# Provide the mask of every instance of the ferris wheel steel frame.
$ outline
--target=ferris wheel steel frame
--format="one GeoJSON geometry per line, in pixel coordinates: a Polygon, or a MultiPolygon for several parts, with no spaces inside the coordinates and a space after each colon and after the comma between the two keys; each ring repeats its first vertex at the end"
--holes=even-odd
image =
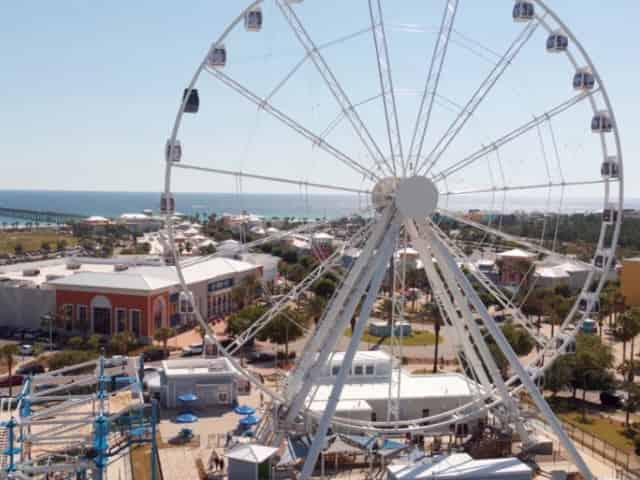
{"type": "MultiPolygon", "coordinates": [[[[164,194],[170,196],[172,167],[343,191],[371,193],[367,190],[171,162],[187,101],[202,73],[206,72],[266,113],[351,169],[368,182],[379,183],[387,176],[404,179],[409,175],[428,177],[434,184],[445,183],[445,190],[439,195],[447,198],[465,194],[560,188],[604,184],[604,208],[615,208],[617,216],[612,222],[602,223],[596,252],[614,252],[620,232],[624,191],[622,150],[614,111],[601,77],[586,51],[566,25],[542,0],[531,0],[537,7],[535,17],[526,24],[427,155],[421,154],[454,26],[459,1],[447,0],[430,64],[407,157],[402,148],[391,65],[380,0],[369,0],[370,27],[322,45],[315,44],[291,4],[300,2],[275,0],[278,8],[306,53],[266,97],[262,97],[218,69],[207,65],[209,51],[222,45],[227,36],[243,19],[246,13],[264,3],[257,0],[241,12],[206,53],[189,84],[173,125],[166,162],[164,194]],[[446,184],[451,175],[481,160],[530,131],[585,100],[589,102],[594,115],[599,111],[596,95],[601,99],[613,126],[611,133],[599,131],[603,160],[615,157],[619,176],[580,181],[562,181],[528,185],[481,188],[451,192],[446,184]],[[594,76],[596,87],[573,96],[471,154],[435,173],[435,167],[509,66],[540,27],[550,34],[555,30],[552,23],[568,37],[572,46],[564,51],[575,71],[586,66],[594,76]],[[310,59],[340,109],[338,116],[322,133],[315,133],[273,105],[272,98],[310,59]],[[323,47],[336,44],[370,31],[373,35],[381,93],[361,103],[351,101],[322,54],[323,47]],[[374,163],[374,168],[368,168],[328,142],[327,136],[345,117],[374,163]],[[383,101],[390,156],[384,154],[358,112],[359,105],[379,98],[383,101]],[[612,203],[611,183],[617,184],[617,201],[612,203]],[[614,137],[612,148],[605,139],[606,134],[614,137]],[[608,231],[611,243],[604,246],[608,231]]],[[[614,260],[613,255],[607,256],[601,269],[593,264],[578,298],[553,338],[548,339],[528,367],[522,365],[457,263],[469,263],[469,258],[432,222],[399,214],[393,200],[377,216],[362,254],[347,273],[341,287],[335,294],[281,393],[261,384],[251,373],[244,370],[225,348],[220,345],[198,309],[193,305],[196,318],[207,331],[207,341],[217,344],[218,350],[250,381],[285,409],[283,421],[274,420],[274,425],[287,429],[303,413],[319,420],[319,427],[303,470],[303,479],[310,474],[330,424],[380,435],[428,432],[502,406],[520,431],[520,424],[513,398],[522,390],[527,391],[576,465],[586,478],[594,478],[534,384],[558,356],[564,353],[577,334],[578,329],[567,332],[568,325],[580,325],[593,309],[614,260]],[[448,320],[447,327],[454,331],[468,366],[480,383],[473,400],[466,404],[432,416],[410,420],[362,421],[334,416],[334,410],[350,364],[343,365],[326,409],[321,416],[307,411],[305,403],[319,369],[333,353],[338,334],[355,310],[357,302],[365,299],[346,354],[346,360],[352,359],[377,293],[373,291],[383,274],[401,228],[405,229],[418,252],[434,290],[435,301],[448,320]],[[492,366],[493,359],[468,347],[465,326],[477,342],[483,345],[472,311],[480,315],[482,323],[505,354],[515,374],[503,382],[492,366]],[[440,274],[434,269],[433,259],[438,260],[440,274]],[[578,308],[581,300],[587,302],[583,309],[578,308]]],[[[563,257],[554,251],[489,226],[473,222],[441,207],[437,213],[497,238],[513,242],[533,251],[552,257],[563,257]]],[[[175,242],[171,214],[167,214],[167,232],[181,287],[188,292],[175,242]]],[[[500,303],[517,309],[515,317],[532,334],[524,316],[506,296],[500,296],[500,303]]],[[[475,277],[487,291],[499,291],[489,279],[478,273],[475,277]]],[[[260,241],[264,243],[283,237],[275,234],[260,241]]],[[[282,304],[269,311],[272,319],[282,304]]]]}

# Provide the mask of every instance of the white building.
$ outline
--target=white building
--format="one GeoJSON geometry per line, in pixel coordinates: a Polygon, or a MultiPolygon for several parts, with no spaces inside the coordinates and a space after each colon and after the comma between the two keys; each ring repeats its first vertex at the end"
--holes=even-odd
{"type": "MultiPolygon", "coordinates": [[[[341,394],[336,413],[337,416],[376,421],[387,419],[390,374],[392,370],[392,358],[387,352],[378,351],[358,351],[352,363],[352,366],[341,394]]],[[[460,373],[427,374],[423,375],[412,374],[402,369],[397,378],[398,370],[393,369],[394,385],[399,380],[400,386],[399,419],[406,420],[425,417],[451,410],[474,400],[474,388],[482,388],[460,373]]],[[[337,375],[342,364],[344,353],[337,351],[325,367],[317,381],[318,387],[310,405],[312,411],[321,412],[325,409],[337,375]]],[[[485,417],[482,413],[470,424],[460,425],[461,431],[467,431],[485,417]]]]}
{"type": "Polygon", "coordinates": [[[205,358],[198,358],[166,360],[162,362],[162,369],[157,377],[153,377],[149,385],[150,390],[159,396],[162,405],[167,408],[174,408],[182,406],[178,397],[187,394],[194,394],[198,399],[193,402],[195,406],[232,405],[238,396],[248,394],[250,390],[250,384],[242,378],[227,359],[222,357],[213,359],[205,358]]]}

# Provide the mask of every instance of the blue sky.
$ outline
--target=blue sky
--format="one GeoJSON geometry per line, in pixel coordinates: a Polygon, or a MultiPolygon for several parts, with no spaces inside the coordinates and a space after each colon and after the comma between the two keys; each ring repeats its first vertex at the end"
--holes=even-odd
{"type": "MultiPolygon", "coordinates": [[[[191,1],[187,4],[154,0],[131,2],[68,2],[3,2],[0,12],[5,20],[0,34],[0,56],[4,60],[0,77],[0,127],[3,133],[3,172],[0,178],[1,189],[50,189],[143,191],[157,191],[162,187],[164,143],[170,130],[181,92],[210,43],[238,12],[241,1],[191,1]]],[[[188,163],[357,186],[362,180],[297,137],[208,76],[199,85],[203,102],[201,114],[187,119],[180,136],[188,163]]],[[[640,169],[636,158],[640,143],[637,133],[639,58],[636,20],[640,15],[638,0],[557,0],[548,2],[579,38],[603,76],[617,115],[626,160],[627,196],[632,197],[640,169]]],[[[543,50],[544,35],[534,37],[505,79],[504,86],[488,99],[450,152],[452,161],[518,124],[573,95],[569,85],[572,72],[565,60],[550,58],[543,50]]],[[[384,2],[397,89],[409,92],[397,101],[403,118],[403,136],[409,137],[418,91],[424,82],[427,61],[435,36],[431,31],[439,22],[442,1],[384,2]],[[423,33],[407,32],[406,24],[416,24],[423,33]]],[[[224,71],[264,95],[301,56],[300,48],[270,0],[265,3],[265,30],[259,34],[236,31],[227,40],[230,66],[224,71]]],[[[510,21],[510,0],[462,0],[456,29],[496,51],[503,51],[521,27],[510,21]]],[[[334,103],[310,65],[306,65],[273,102],[318,132],[337,114],[334,103]]],[[[596,178],[600,156],[594,138],[585,133],[591,115],[585,110],[554,122],[565,176],[577,180],[596,178]]],[[[296,9],[318,43],[364,28],[369,22],[366,1],[308,0],[296,9]]],[[[369,34],[325,53],[354,103],[376,93],[378,87],[369,34]]],[[[452,46],[449,69],[444,72],[442,91],[452,102],[463,103],[488,69],[488,64],[464,49],[452,46]]],[[[542,170],[538,140],[534,135],[515,149],[503,153],[504,164],[517,158],[506,182],[522,185],[542,170]]],[[[179,173],[174,187],[189,191],[235,191],[234,178],[179,173]]],[[[496,164],[480,166],[455,182],[461,189],[496,184],[498,175],[496,164]]],[[[367,164],[365,153],[345,123],[329,139],[346,152],[367,164]]],[[[382,147],[386,148],[380,105],[369,105],[360,111],[382,147]]],[[[435,108],[434,123],[443,127],[452,119],[450,110],[435,108]]],[[[245,191],[281,191],[281,187],[249,182],[242,185],[245,191]]],[[[549,135],[545,130],[548,161],[553,164],[549,135]]],[[[593,189],[575,195],[593,195],[593,189]]]]}

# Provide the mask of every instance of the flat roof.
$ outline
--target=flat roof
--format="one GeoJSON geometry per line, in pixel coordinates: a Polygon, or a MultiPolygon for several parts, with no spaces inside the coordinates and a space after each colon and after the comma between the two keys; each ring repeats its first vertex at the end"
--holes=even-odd
{"type": "MultiPolygon", "coordinates": [[[[460,373],[451,373],[416,375],[401,371],[400,384],[400,397],[404,399],[419,398],[456,398],[467,399],[473,396],[470,386],[475,383],[460,373]]],[[[351,383],[345,383],[339,401],[378,400],[387,400],[389,391],[389,378],[381,381],[379,377],[363,377],[361,383],[356,383],[358,376],[352,376],[348,378],[351,383]]],[[[328,401],[334,384],[321,385],[317,389],[312,401],[328,401]]],[[[394,376],[399,375],[395,371],[394,376]]]]}
{"type": "MultiPolygon", "coordinates": [[[[90,265],[91,270],[82,273],[78,273],[48,282],[53,287],[98,288],[120,290],[130,290],[146,292],[167,288],[178,285],[179,280],[174,266],[148,266],[132,267],[120,272],[113,272],[113,265],[106,266],[107,270],[98,271],[94,270],[95,265],[90,265]]],[[[227,275],[252,271],[258,269],[255,265],[245,262],[221,257],[217,257],[182,268],[185,281],[189,284],[198,283],[227,275]]]]}
{"type": "MultiPolygon", "coordinates": [[[[336,407],[336,412],[351,412],[355,411],[368,412],[372,411],[372,408],[369,403],[364,400],[340,400],[336,407]]],[[[310,411],[319,413],[325,411],[327,407],[327,401],[313,401],[309,406],[310,411]]]]}
{"type": "Polygon", "coordinates": [[[56,259],[55,261],[27,263],[8,265],[0,269],[0,278],[8,278],[12,280],[16,280],[30,282],[35,286],[39,286],[47,282],[47,276],[51,276],[66,277],[88,272],[114,273],[114,264],[81,264],[79,268],[72,270],[67,268],[67,259],[56,259]],[[35,269],[40,271],[38,275],[30,276],[23,275],[23,270],[33,270],[35,269]]]}
{"type": "Polygon", "coordinates": [[[488,480],[501,478],[510,479],[527,477],[531,478],[533,471],[527,464],[514,457],[491,459],[476,460],[465,453],[458,453],[449,455],[441,455],[433,457],[425,457],[422,462],[411,464],[394,463],[387,467],[387,471],[393,474],[396,479],[408,480],[429,479],[435,480],[454,479],[476,479],[480,478],[488,480]]]}
{"type": "Polygon", "coordinates": [[[164,372],[167,378],[180,377],[186,377],[194,375],[200,376],[205,375],[218,375],[222,373],[229,374],[234,373],[234,371],[226,358],[221,358],[209,359],[199,358],[197,359],[178,359],[166,360],[162,362],[164,372]]]}
{"type": "Polygon", "coordinates": [[[279,449],[256,444],[240,444],[225,454],[226,457],[231,459],[258,464],[264,462],[275,454],[279,449]]]}

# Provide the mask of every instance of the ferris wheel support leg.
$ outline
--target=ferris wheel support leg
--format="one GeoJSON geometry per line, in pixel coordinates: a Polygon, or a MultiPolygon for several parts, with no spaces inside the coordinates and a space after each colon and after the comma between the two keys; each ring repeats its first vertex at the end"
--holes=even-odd
{"type": "Polygon", "coordinates": [[[392,256],[397,232],[399,227],[395,223],[389,230],[375,259],[375,269],[368,287],[368,291],[350,341],[330,395],[329,400],[322,416],[311,446],[308,452],[301,474],[301,480],[306,480],[310,478],[313,472],[318,456],[323,448],[327,432],[333,417],[354,358],[373,306],[377,298],[378,292],[387,268],[387,263],[392,256]]]}
{"type": "Polygon", "coordinates": [[[443,248],[436,250],[433,243],[440,241],[429,228],[427,223],[420,222],[421,230],[425,235],[429,235],[432,251],[438,262],[444,281],[455,300],[457,306],[462,312],[461,320],[465,331],[469,332],[489,373],[492,382],[496,387],[502,400],[502,405],[507,410],[506,423],[513,423],[520,438],[524,445],[530,445],[529,436],[520,418],[520,413],[516,403],[509,393],[508,388],[496,363],[488,347],[472,313],[467,296],[463,294],[463,289],[457,280],[454,273],[449,267],[450,263],[457,265],[449,252],[443,244],[438,244],[443,248]],[[451,262],[444,262],[443,255],[451,262]]]}
{"type": "Polygon", "coordinates": [[[362,284],[363,273],[370,269],[371,263],[375,258],[376,251],[380,246],[395,216],[394,208],[388,208],[379,218],[356,263],[350,271],[342,287],[331,302],[327,312],[320,321],[317,329],[295,367],[287,382],[284,396],[290,406],[286,415],[285,424],[292,422],[299,413],[311,387],[311,374],[316,365],[323,366],[342,332],[344,323],[349,321],[354,312],[361,295],[357,295],[358,286],[362,284]]]}
{"type": "Polygon", "coordinates": [[[523,366],[504,335],[491,316],[466,277],[457,265],[440,240],[433,236],[431,244],[437,259],[448,272],[454,275],[456,282],[463,290],[467,299],[481,316],[484,324],[494,339],[537,407],[551,427],[560,442],[569,455],[572,461],[586,480],[591,480],[595,478],[579,453],[562,427],[558,419],[544,399],[537,386],[523,366]]]}

